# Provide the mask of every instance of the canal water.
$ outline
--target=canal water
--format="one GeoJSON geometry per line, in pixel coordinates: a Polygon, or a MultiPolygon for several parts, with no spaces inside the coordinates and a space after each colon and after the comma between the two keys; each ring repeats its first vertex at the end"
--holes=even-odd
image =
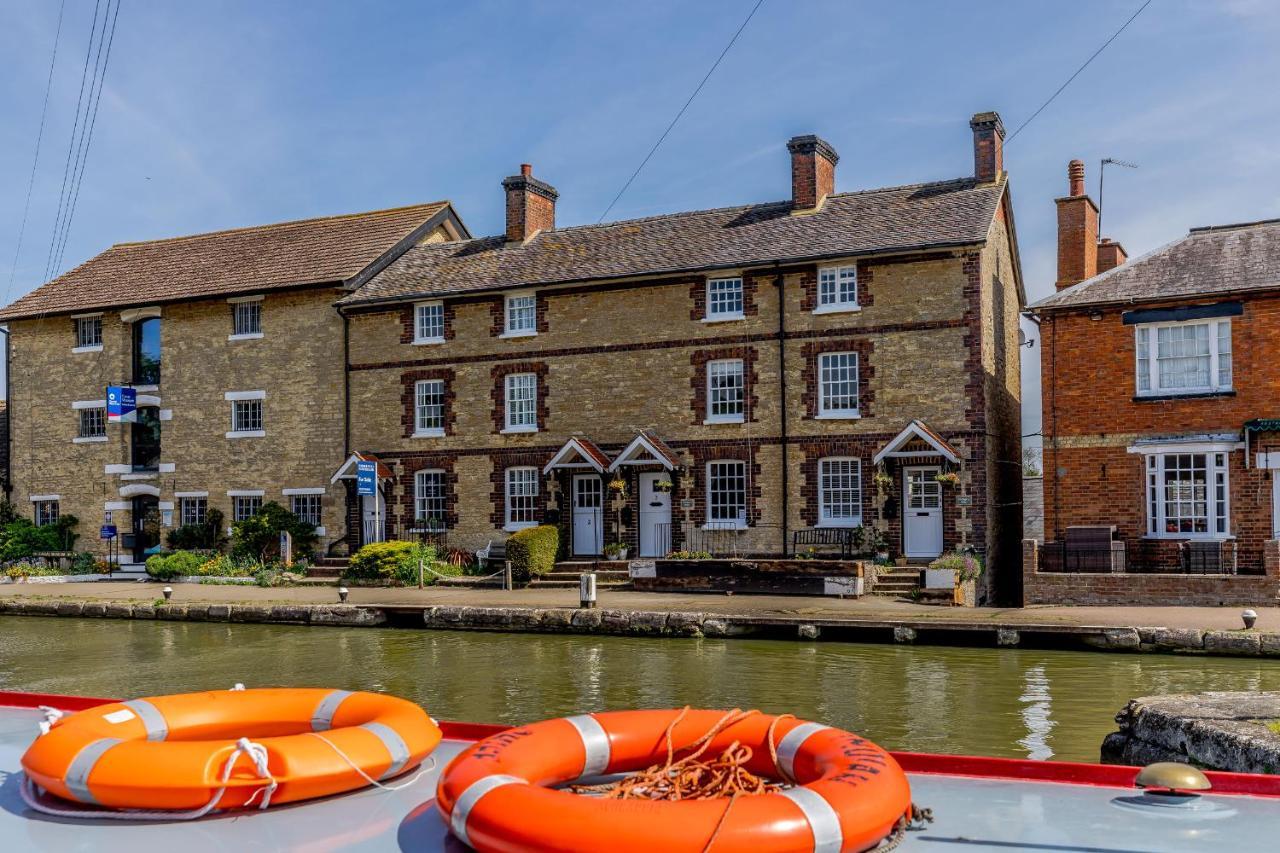
{"type": "Polygon", "coordinates": [[[1280,690],[1280,663],[1265,660],[1013,649],[983,649],[752,640],[659,639],[356,628],[331,628],[0,616],[0,689],[117,697],[132,697],[233,686],[324,686],[385,691],[417,700],[437,718],[478,722],[516,723],[593,710],[692,706],[788,712],[859,732],[890,749],[1096,762],[1101,739],[1114,728],[1113,717],[1129,698],[1148,694],[1213,690],[1280,690]]]}

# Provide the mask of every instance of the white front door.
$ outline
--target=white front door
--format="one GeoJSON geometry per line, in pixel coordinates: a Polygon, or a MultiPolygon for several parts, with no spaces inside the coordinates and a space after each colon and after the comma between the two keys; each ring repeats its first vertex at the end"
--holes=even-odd
{"type": "Polygon", "coordinates": [[[603,509],[603,485],[600,476],[593,474],[588,475],[574,475],[572,483],[572,510],[573,552],[577,555],[598,555],[602,553],[603,509]]]}
{"type": "Polygon", "coordinates": [[[361,544],[386,541],[385,533],[387,523],[385,501],[380,490],[374,495],[361,495],[362,507],[362,535],[361,544]]]}
{"type": "Polygon", "coordinates": [[[909,558],[933,558],[940,555],[943,547],[942,486],[935,478],[939,471],[936,466],[906,467],[904,474],[903,521],[904,554],[909,558]]]}
{"type": "Polygon", "coordinates": [[[639,557],[664,557],[670,550],[671,512],[671,492],[659,490],[656,483],[667,480],[669,475],[665,473],[643,473],[639,475],[639,557]]]}

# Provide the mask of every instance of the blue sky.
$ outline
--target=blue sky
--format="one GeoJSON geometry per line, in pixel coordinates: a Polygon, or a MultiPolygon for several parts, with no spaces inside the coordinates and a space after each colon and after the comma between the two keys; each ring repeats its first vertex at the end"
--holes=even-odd
{"type": "MultiPolygon", "coordinates": [[[[754,0],[679,2],[202,2],[123,1],[92,147],[62,267],[67,268],[118,242],[449,198],[477,235],[502,230],[501,179],[526,161],[561,192],[557,221],[563,225],[595,221],[746,15],[754,0]]],[[[966,175],[972,169],[968,117],[977,110],[998,109],[1011,133],[1141,2],[836,2],[768,0],[610,219],[783,198],[790,192],[785,139],[799,133],[818,132],[840,152],[837,189],[850,190],[966,175]]],[[[1280,4],[1267,0],[1157,0],[1007,149],[1025,277],[1032,300],[1049,293],[1054,277],[1054,198],[1065,191],[1067,159],[1084,158],[1094,192],[1100,157],[1137,161],[1141,169],[1109,172],[1105,226],[1134,256],[1164,244],[1193,226],[1280,216],[1280,119],[1273,81],[1280,80],[1280,4]]],[[[9,283],[58,11],[57,0],[0,0],[0,188],[0,283],[9,283]]],[[[92,0],[68,0],[34,197],[10,300],[40,284],[48,253],[93,6],[92,0]]],[[[1038,349],[1031,349],[1025,391],[1035,401],[1038,349]]],[[[1038,404],[1027,406],[1025,432],[1039,429],[1038,404]]]]}

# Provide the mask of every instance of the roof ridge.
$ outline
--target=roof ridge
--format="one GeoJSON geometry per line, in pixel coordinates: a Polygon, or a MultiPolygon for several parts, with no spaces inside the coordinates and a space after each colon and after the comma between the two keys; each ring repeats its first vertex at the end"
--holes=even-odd
{"type": "MultiPolygon", "coordinates": [[[[650,222],[734,211],[784,206],[790,207],[792,201],[784,199],[673,212],[600,223],[587,223],[543,230],[533,237],[533,241],[544,235],[559,234],[617,227],[650,222]]],[[[974,178],[960,177],[955,178],[849,191],[829,194],[828,199],[861,196],[934,186],[955,185],[973,182],[974,178]]],[[[453,241],[415,246],[411,251],[432,249],[436,247],[478,243],[504,237],[500,234],[473,237],[469,240],[453,241]]],[[[1008,179],[1003,175],[996,184],[1008,179]]]]}
{"type": "Polygon", "coordinates": [[[349,219],[389,215],[419,208],[427,208],[451,205],[451,200],[444,200],[377,209],[368,211],[332,215],[290,220],[189,234],[143,240],[119,242],[112,244],[111,248],[136,246],[205,238],[222,235],[305,225],[349,219]]]}
{"type": "MultiPolygon", "coordinates": [[[[1105,271],[1054,293],[1031,305],[1031,308],[1048,308],[1057,307],[1061,301],[1058,297],[1074,294],[1078,295],[1086,292],[1093,286],[1114,276],[1132,269],[1136,266],[1190,239],[1190,234],[1171,240],[1105,271]]],[[[1068,303],[1068,308],[1091,304],[1087,303],[1068,303]]]]}
{"type": "Polygon", "coordinates": [[[1280,218],[1266,219],[1220,225],[1213,225],[1194,227],[1190,228],[1188,234],[1212,233],[1233,230],[1237,230],[1263,226],[1280,225],[1280,218]]]}

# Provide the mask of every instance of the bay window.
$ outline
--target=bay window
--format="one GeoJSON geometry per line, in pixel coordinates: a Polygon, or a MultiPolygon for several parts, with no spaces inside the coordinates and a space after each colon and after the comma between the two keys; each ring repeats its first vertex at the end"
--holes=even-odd
{"type": "Polygon", "coordinates": [[[1151,453],[1145,456],[1147,535],[1159,538],[1220,538],[1230,535],[1229,510],[1228,453],[1219,452],[1151,453]]]}
{"type": "Polygon", "coordinates": [[[1229,320],[1138,325],[1135,329],[1136,371],[1136,395],[1167,395],[1213,393],[1232,390],[1232,361],[1231,324],[1229,320]]]}

